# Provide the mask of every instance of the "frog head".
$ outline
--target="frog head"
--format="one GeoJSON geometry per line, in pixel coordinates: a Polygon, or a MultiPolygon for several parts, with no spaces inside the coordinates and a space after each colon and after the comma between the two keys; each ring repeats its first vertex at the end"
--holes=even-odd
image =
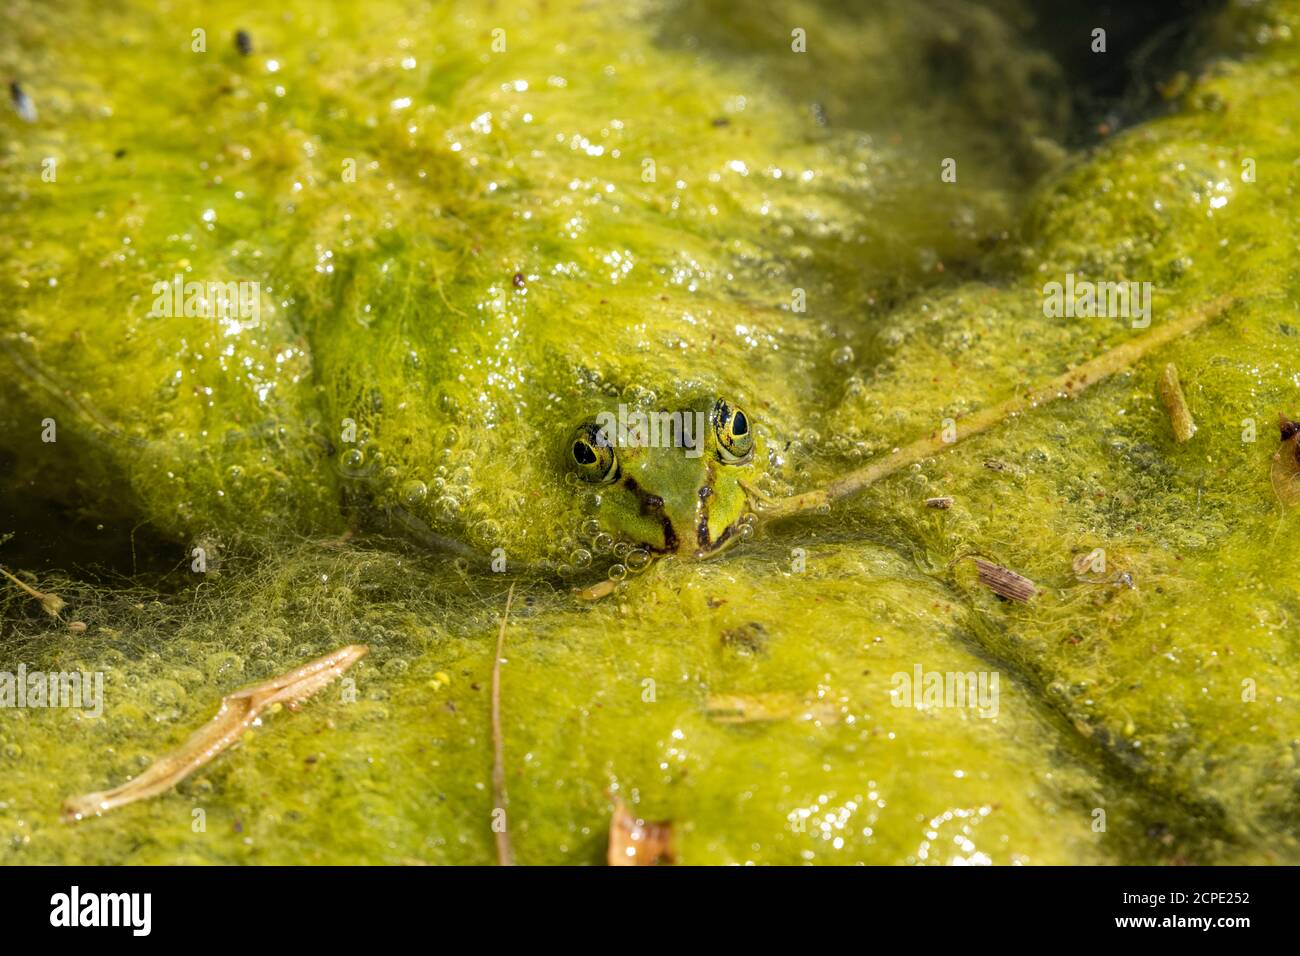
{"type": "Polygon", "coordinates": [[[739,541],[749,498],[746,488],[758,475],[762,453],[748,414],[729,400],[709,398],[696,401],[677,411],[620,408],[602,413],[571,431],[563,451],[567,466],[581,481],[596,488],[599,498],[596,517],[609,533],[654,552],[694,558],[706,558],[739,541]]]}

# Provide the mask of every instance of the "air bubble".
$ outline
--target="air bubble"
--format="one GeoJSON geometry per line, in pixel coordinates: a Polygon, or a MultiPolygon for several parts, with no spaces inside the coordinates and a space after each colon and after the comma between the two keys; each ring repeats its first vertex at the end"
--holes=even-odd
{"type": "Polygon", "coordinates": [[[342,459],[343,465],[349,469],[357,469],[365,462],[365,454],[359,449],[354,448],[345,453],[342,459]]]}
{"type": "Polygon", "coordinates": [[[580,529],[580,533],[583,538],[587,540],[593,539],[600,531],[600,524],[595,518],[590,518],[581,522],[580,529]]]}
{"type": "Polygon", "coordinates": [[[849,365],[854,361],[855,355],[853,349],[849,346],[845,345],[833,351],[831,356],[831,360],[834,365],[841,366],[849,365]]]}
{"type": "Polygon", "coordinates": [[[629,570],[633,572],[639,572],[649,565],[651,556],[648,550],[641,548],[634,548],[628,553],[626,563],[629,570]]]}
{"type": "Polygon", "coordinates": [[[591,552],[585,549],[580,548],[575,550],[570,554],[570,559],[574,567],[581,569],[588,567],[592,561],[592,556],[591,552]]]}
{"type": "Polygon", "coordinates": [[[603,554],[608,552],[612,547],[614,543],[613,537],[609,533],[601,532],[592,539],[592,549],[597,553],[603,554]]]}
{"type": "Polygon", "coordinates": [[[424,482],[417,480],[409,480],[402,486],[401,495],[403,502],[409,506],[415,506],[421,504],[426,498],[428,494],[428,489],[424,482]]]}
{"type": "Polygon", "coordinates": [[[627,576],[627,570],[625,566],[621,564],[612,564],[608,571],[608,575],[609,579],[616,582],[621,581],[627,576]]]}

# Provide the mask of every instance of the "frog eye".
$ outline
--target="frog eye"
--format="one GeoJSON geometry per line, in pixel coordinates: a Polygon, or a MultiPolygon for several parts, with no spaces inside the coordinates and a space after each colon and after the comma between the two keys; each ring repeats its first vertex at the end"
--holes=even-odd
{"type": "Polygon", "coordinates": [[[741,408],[724,400],[718,400],[713,409],[712,420],[718,444],[718,456],[720,461],[727,464],[746,464],[752,457],[754,445],[752,427],[748,416],[741,408]]]}
{"type": "Polygon", "coordinates": [[[618,477],[619,467],[615,451],[604,430],[594,423],[587,423],[577,428],[569,440],[568,455],[571,466],[583,480],[593,483],[609,483],[618,477]]]}

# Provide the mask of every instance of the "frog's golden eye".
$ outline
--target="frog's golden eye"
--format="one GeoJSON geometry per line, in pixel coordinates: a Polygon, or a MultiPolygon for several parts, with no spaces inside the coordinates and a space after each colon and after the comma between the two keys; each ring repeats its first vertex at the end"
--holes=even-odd
{"type": "Polygon", "coordinates": [[[745,464],[752,458],[754,446],[752,426],[747,414],[739,407],[724,400],[718,400],[713,409],[712,420],[718,444],[718,456],[720,461],[727,464],[745,464]]]}
{"type": "Polygon", "coordinates": [[[604,430],[594,423],[587,423],[575,430],[569,442],[568,455],[571,466],[583,480],[593,483],[609,483],[618,477],[619,467],[615,450],[604,430]]]}

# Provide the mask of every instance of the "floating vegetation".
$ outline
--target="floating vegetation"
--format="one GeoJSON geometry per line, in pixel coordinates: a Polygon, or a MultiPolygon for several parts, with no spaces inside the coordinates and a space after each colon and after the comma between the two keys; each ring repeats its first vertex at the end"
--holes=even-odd
{"type": "Polygon", "coordinates": [[[11,0],[0,39],[13,79],[0,154],[0,538],[0,672],[102,674],[103,715],[34,707],[0,722],[0,863],[591,863],[607,856],[690,863],[1300,863],[1296,609],[1300,572],[1277,556],[1299,497],[1295,434],[1255,441],[1254,425],[1297,403],[1294,206],[1295,94],[1297,0],[1196,6],[1193,35],[1147,43],[1139,85],[1147,90],[1178,49],[1181,94],[1153,114],[1117,108],[1100,143],[1060,43],[1020,2],[804,4],[807,53],[792,56],[783,17],[741,15],[724,2],[619,5],[557,0],[505,23],[498,52],[485,3],[287,4],[273,14],[226,4],[11,0]],[[369,648],[338,702],[250,735],[282,675],[339,647],[369,648]],[[619,410],[678,417],[704,445],[667,444],[574,457],[573,430],[619,410]],[[892,676],[1000,674],[998,714],[893,699],[892,676]],[[1195,444],[1174,445],[1178,422],[1152,386],[1176,362],[1195,444]],[[1044,291],[1076,274],[1099,294],[1086,309],[1049,316],[1044,291]],[[1138,313],[1109,307],[1114,286],[1148,289],[1138,313]],[[88,825],[60,825],[64,797],[122,784],[71,802],[88,825]],[[221,42],[187,51],[188,27],[206,25],[221,42]]]}

